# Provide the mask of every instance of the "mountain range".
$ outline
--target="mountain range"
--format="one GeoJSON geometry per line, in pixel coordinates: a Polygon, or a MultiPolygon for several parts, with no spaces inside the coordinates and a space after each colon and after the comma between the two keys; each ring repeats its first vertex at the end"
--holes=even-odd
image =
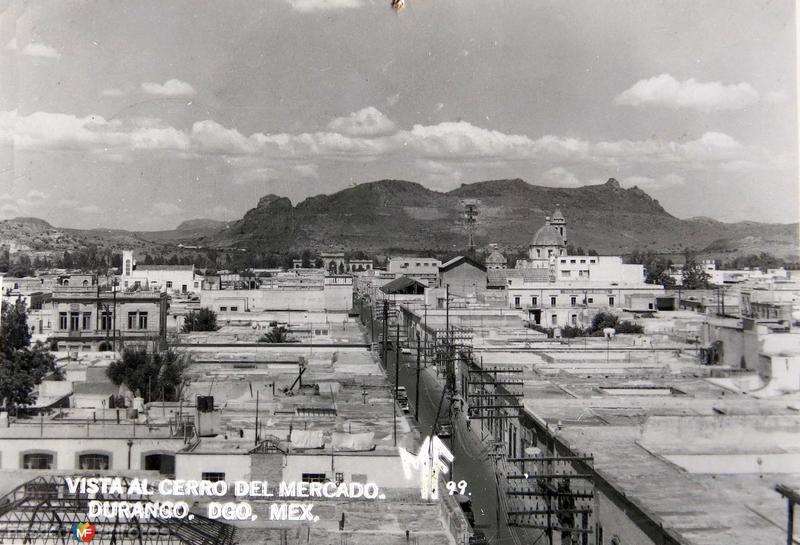
{"type": "Polygon", "coordinates": [[[613,178],[603,184],[571,188],[557,188],[532,185],[520,179],[486,181],[463,185],[449,192],[437,192],[412,181],[384,180],[357,185],[332,194],[312,196],[295,205],[286,197],[266,195],[239,220],[228,222],[205,219],[188,220],[170,231],[146,231],[57,229],[36,218],[17,218],[0,222],[0,243],[11,241],[39,250],[62,250],[63,246],[93,242],[101,246],[131,247],[135,250],[164,251],[179,244],[209,248],[244,248],[261,251],[360,250],[370,253],[429,250],[443,252],[462,251],[468,241],[463,220],[464,201],[475,202],[479,209],[474,234],[478,247],[497,242],[506,251],[524,249],[558,204],[567,220],[567,236],[569,244],[607,254],[625,253],[635,249],[677,254],[687,248],[706,255],[721,256],[767,252],[777,256],[793,258],[798,257],[798,224],[727,223],[703,217],[682,220],[671,215],[654,199],[638,187],[624,188],[613,178]]]}

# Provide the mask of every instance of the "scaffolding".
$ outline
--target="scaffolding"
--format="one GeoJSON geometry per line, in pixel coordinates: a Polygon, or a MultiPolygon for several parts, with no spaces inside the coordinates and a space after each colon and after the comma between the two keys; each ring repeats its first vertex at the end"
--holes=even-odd
{"type": "MultiPolygon", "coordinates": [[[[0,498],[0,544],[56,544],[67,545],[74,542],[74,527],[88,522],[89,500],[110,502],[133,502],[150,503],[146,498],[129,497],[125,494],[98,493],[92,494],[70,491],[63,476],[49,475],[35,478],[20,485],[0,498]]],[[[190,518],[123,518],[119,516],[105,521],[94,521],[95,531],[92,543],[120,545],[134,544],[149,545],[233,545],[235,537],[235,527],[192,512],[190,518]]],[[[128,490],[128,478],[120,478],[123,490],[128,490]]]]}

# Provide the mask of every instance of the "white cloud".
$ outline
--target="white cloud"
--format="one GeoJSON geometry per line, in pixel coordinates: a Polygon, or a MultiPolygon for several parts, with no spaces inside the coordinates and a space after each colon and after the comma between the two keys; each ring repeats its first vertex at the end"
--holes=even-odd
{"type": "Polygon", "coordinates": [[[620,181],[621,185],[626,188],[637,187],[644,190],[649,190],[672,189],[685,185],[687,182],[684,177],[674,173],[670,173],[656,178],[644,176],[631,176],[624,178],[620,181]]]}
{"type": "Polygon", "coordinates": [[[149,94],[161,96],[187,96],[194,95],[196,91],[194,89],[189,83],[176,79],[171,79],[162,84],[153,82],[146,82],[141,84],[141,87],[144,92],[149,94]]]}
{"type": "Polygon", "coordinates": [[[41,191],[33,189],[27,193],[27,199],[30,201],[35,201],[40,202],[46,199],[47,195],[41,191]]]}
{"type": "Polygon", "coordinates": [[[316,165],[312,164],[300,164],[293,167],[293,171],[300,176],[306,178],[319,178],[319,174],[316,165]]]}
{"type": "Polygon", "coordinates": [[[107,97],[116,97],[123,96],[124,94],[122,90],[115,88],[106,88],[101,91],[101,95],[107,97]]]}
{"type": "Polygon", "coordinates": [[[584,184],[570,171],[562,167],[555,167],[544,172],[539,180],[544,185],[554,187],[578,187],[584,184]]]}
{"type": "MultiPolygon", "coordinates": [[[[465,121],[413,126],[410,130],[399,130],[377,110],[369,108],[331,122],[327,131],[308,133],[254,133],[249,136],[211,120],[197,121],[188,130],[175,128],[153,118],[109,119],[95,115],[79,117],[69,114],[37,112],[22,116],[15,111],[0,113],[0,140],[21,149],[72,149],[96,153],[96,160],[126,162],[145,152],[172,153],[179,157],[224,156],[238,174],[234,179],[238,183],[267,180],[291,173],[294,165],[315,165],[321,160],[347,160],[370,161],[380,158],[401,157],[405,160],[422,160],[427,174],[445,177],[447,173],[431,171],[431,166],[437,164],[491,168],[508,166],[514,162],[535,162],[543,171],[580,165],[577,173],[590,168],[629,168],[634,172],[644,166],[662,165],[661,171],[710,170],[726,171],[791,168],[794,158],[772,154],[763,149],[745,145],[725,133],[710,131],[691,141],[638,140],[592,141],[577,138],[546,135],[536,139],[475,126],[465,121]],[[350,136],[354,134],[377,134],[370,137],[350,136]],[[386,134],[391,126],[395,132],[386,134]]],[[[580,183],[565,170],[553,170],[548,175],[551,184],[564,186],[580,183]]],[[[293,173],[312,176],[311,169],[293,173]]]]}
{"type": "Polygon", "coordinates": [[[170,216],[179,214],[182,212],[182,208],[177,205],[173,203],[163,202],[159,202],[153,205],[153,209],[158,215],[163,216],[170,216]]]}
{"type": "Polygon", "coordinates": [[[776,104],[787,102],[790,100],[789,93],[785,90],[779,90],[777,91],[773,91],[767,92],[764,96],[764,100],[769,103],[776,104]]]}
{"type": "Polygon", "coordinates": [[[349,9],[362,7],[364,4],[363,0],[284,0],[290,5],[293,10],[304,13],[319,11],[327,11],[341,9],[349,9]]]}
{"type": "Polygon", "coordinates": [[[381,112],[375,108],[370,106],[352,113],[348,116],[335,118],[329,123],[327,127],[329,131],[340,133],[348,136],[359,137],[372,137],[389,135],[397,131],[395,123],[381,112]]]}
{"type": "Polygon", "coordinates": [[[104,211],[98,205],[90,204],[88,205],[80,206],[75,209],[77,212],[85,214],[98,214],[104,211]]]}
{"type": "Polygon", "coordinates": [[[9,217],[17,216],[21,213],[19,208],[17,205],[10,203],[4,203],[0,208],[0,214],[9,217]]]}
{"type": "Polygon", "coordinates": [[[10,39],[8,43],[6,45],[6,49],[9,50],[14,51],[18,50],[18,46],[16,37],[10,39]]]}
{"type": "MultiPolygon", "coordinates": [[[[42,43],[30,43],[22,50],[22,54],[28,56],[32,57],[56,59],[60,58],[61,55],[57,49],[42,43]]],[[[14,45],[16,46],[16,41],[14,45]]]]}
{"type": "Polygon", "coordinates": [[[615,98],[615,103],[619,105],[667,107],[672,109],[687,108],[708,112],[722,110],[736,110],[745,108],[759,101],[759,93],[749,84],[744,82],[736,84],[724,84],[720,82],[700,82],[691,78],[682,82],[667,74],[662,74],[651,78],[640,80],[615,98]]]}

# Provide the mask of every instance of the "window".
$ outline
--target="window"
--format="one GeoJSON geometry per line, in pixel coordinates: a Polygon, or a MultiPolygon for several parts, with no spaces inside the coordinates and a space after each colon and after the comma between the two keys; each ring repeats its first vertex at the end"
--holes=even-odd
{"type": "Polygon", "coordinates": [[[125,288],[129,287],[129,283],[126,279],[126,281],[124,281],[124,287],[127,287],[125,288]]]}
{"type": "Polygon", "coordinates": [[[571,272],[568,270],[563,270],[565,271],[561,271],[561,276],[567,278],[568,278],[571,276],[571,272]]]}
{"type": "Polygon", "coordinates": [[[194,288],[198,288],[199,286],[199,282],[195,282],[193,283],[194,287],[194,288]]]}
{"type": "Polygon", "coordinates": [[[112,326],[112,314],[108,311],[104,311],[101,315],[101,330],[107,331],[111,330],[112,326]]]}
{"type": "Polygon", "coordinates": [[[107,454],[93,453],[79,455],[78,460],[78,469],[85,470],[108,470],[110,467],[110,458],[107,454]]]}
{"type": "Polygon", "coordinates": [[[335,481],[337,485],[342,484],[340,483],[344,482],[344,473],[342,472],[336,472],[335,475],[335,481]]]}
{"type": "Polygon", "coordinates": [[[580,263],[585,264],[586,262],[586,260],[584,259],[580,259],[580,263]]]}
{"type": "Polygon", "coordinates": [[[140,312],[138,316],[138,328],[141,329],[147,329],[148,327],[148,314],[145,312],[140,312]]]}
{"type": "Polygon", "coordinates": [[[609,306],[614,306],[615,302],[615,298],[612,296],[611,295],[608,299],[608,302],[609,306]]]}
{"type": "Polygon", "coordinates": [[[91,313],[89,312],[85,312],[84,314],[83,312],[82,327],[83,330],[87,330],[91,329],[91,313]]]}
{"type": "Polygon", "coordinates": [[[79,330],[80,324],[80,312],[70,312],[70,330],[75,331],[79,330]]]}
{"type": "Polygon", "coordinates": [[[135,329],[137,312],[128,312],[128,329],[135,329]]]}
{"type": "Polygon", "coordinates": [[[230,309],[233,312],[237,312],[238,310],[238,306],[231,306],[230,309]]]}
{"type": "Polygon", "coordinates": [[[134,281],[134,287],[136,288],[140,288],[141,286],[141,282],[139,281],[134,281]]]}
{"type": "Polygon", "coordinates": [[[577,304],[577,297],[575,296],[571,296],[570,299],[570,304],[574,306],[575,305],[577,304]]]}
{"type": "Polygon", "coordinates": [[[225,481],[225,472],[202,472],[201,476],[202,480],[213,482],[225,481]]]}
{"type": "Polygon", "coordinates": [[[220,311],[223,312],[228,311],[227,306],[220,306],[220,311]]]}
{"type": "Polygon", "coordinates": [[[171,281],[166,281],[166,288],[171,289],[173,286],[173,282],[171,281]]]}
{"type": "Polygon", "coordinates": [[[571,259],[570,262],[571,264],[575,264],[576,262],[576,260],[575,259],[571,259]]]}
{"type": "Polygon", "coordinates": [[[591,263],[595,263],[596,262],[595,259],[590,259],[589,261],[590,265],[591,263]]]}
{"type": "Polygon", "coordinates": [[[649,310],[653,310],[653,303],[648,303],[648,308],[649,310]]]}
{"type": "Polygon", "coordinates": [[[536,296],[532,296],[531,299],[531,305],[533,306],[537,306],[538,304],[538,297],[536,296]]]}
{"type": "Polygon", "coordinates": [[[29,453],[23,455],[23,469],[48,470],[53,469],[54,463],[54,458],[53,454],[47,453],[29,453]]]}
{"type": "Polygon", "coordinates": [[[303,473],[301,481],[305,483],[318,482],[322,483],[326,482],[327,478],[325,473],[303,473]]]}
{"type": "Polygon", "coordinates": [[[576,326],[577,324],[577,314],[572,314],[571,317],[571,324],[572,326],[576,326]]]}
{"type": "Polygon", "coordinates": [[[62,330],[66,330],[68,326],[67,313],[65,312],[60,312],[59,315],[59,329],[62,330]]]}
{"type": "Polygon", "coordinates": [[[562,259],[559,261],[563,264],[566,264],[567,260],[566,259],[562,259]]]}
{"type": "Polygon", "coordinates": [[[556,314],[552,314],[551,317],[551,325],[555,326],[556,325],[558,324],[558,318],[556,314]]]}
{"type": "Polygon", "coordinates": [[[551,296],[550,299],[550,304],[551,306],[555,306],[557,303],[557,296],[551,296]]]}
{"type": "Polygon", "coordinates": [[[592,303],[594,302],[592,297],[590,297],[587,299],[588,303],[592,303]]]}
{"type": "MultiPolygon", "coordinates": [[[[125,276],[130,276],[131,272],[131,260],[125,260],[125,268],[124,266],[125,271],[124,272],[125,276]]],[[[126,285],[127,287],[127,282],[126,285]]]]}
{"type": "Polygon", "coordinates": [[[521,304],[521,301],[519,296],[516,296],[514,299],[514,305],[516,308],[520,308],[521,304]]]}

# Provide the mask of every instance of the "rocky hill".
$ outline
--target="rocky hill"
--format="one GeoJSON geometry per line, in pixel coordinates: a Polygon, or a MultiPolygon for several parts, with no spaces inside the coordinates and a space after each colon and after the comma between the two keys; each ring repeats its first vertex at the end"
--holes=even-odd
{"type": "Polygon", "coordinates": [[[272,195],[266,196],[240,220],[216,235],[205,239],[205,244],[283,250],[305,248],[380,251],[388,249],[450,251],[463,249],[466,238],[462,222],[463,201],[471,198],[479,201],[479,216],[475,234],[477,244],[499,243],[506,249],[524,248],[558,203],[568,221],[569,243],[604,253],[622,253],[635,249],[680,253],[685,248],[719,254],[764,251],[783,256],[797,256],[797,225],[765,224],[751,222],[725,223],[705,218],[682,220],[671,215],[655,200],[639,188],[623,189],[614,178],[604,184],[574,188],[538,187],[516,179],[488,181],[465,185],[446,193],[433,191],[413,182],[386,180],[363,184],[329,195],[311,197],[293,206],[289,199],[272,195]]]}
{"type": "Polygon", "coordinates": [[[361,184],[332,194],[309,197],[295,206],[287,197],[266,195],[238,221],[226,222],[204,219],[185,221],[176,230],[143,232],[102,229],[89,230],[59,229],[32,217],[0,221],[0,245],[12,243],[22,249],[61,251],[90,243],[116,250],[126,247],[145,253],[175,249],[179,243],[206,248],[248,248],[260,251],[342,250],[381,253],[388,251],[462,251],[467,244],[462,216],[464,200],[475,200],[480,204],[475,236],[477,246],[498,242],[506,251],[525,248],[557,203],[567,219],[568,243],[603,253],[624,253],[636,249],[679,254],[686,248],[723,259],[736,255],[765,252],[778,256],[798,258],[798,224],[726,223],[703,217],[681,220],[666,212],[660,204],[639,188],[624,189],[614,178],[603,184],[573,188],[554,188],[531,185],[520,179],[468,183],[449,192],[436,192],[412,181],[384,180],[361,184]]]}

